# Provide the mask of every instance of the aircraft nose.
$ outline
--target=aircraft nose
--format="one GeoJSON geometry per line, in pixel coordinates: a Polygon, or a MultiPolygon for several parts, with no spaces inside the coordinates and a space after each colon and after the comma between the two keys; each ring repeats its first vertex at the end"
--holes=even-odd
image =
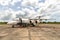
{"type": "Polygon", "coordinates": [[[11,24],[9,22],[6,24],[11,24]]]}
{"type": "Polygon", "coordinates": [[[6,23],[9,24],[13,24],[10,22],[6,23]]]}

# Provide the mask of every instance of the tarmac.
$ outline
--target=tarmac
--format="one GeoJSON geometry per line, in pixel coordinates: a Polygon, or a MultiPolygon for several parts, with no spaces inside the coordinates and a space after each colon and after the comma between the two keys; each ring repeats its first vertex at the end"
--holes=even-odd
{"type": "Polygon", "coordinates": [[[11,25],[0,25],[0,40],[60,40],[60,24],[40,24],[40,26],[32,27],[18,27],[12,28],[11,25]]]}

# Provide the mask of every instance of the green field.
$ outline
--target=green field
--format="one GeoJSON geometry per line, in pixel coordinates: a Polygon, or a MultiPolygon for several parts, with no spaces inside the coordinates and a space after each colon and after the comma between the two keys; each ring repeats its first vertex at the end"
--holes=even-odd
{"type": "Polygon", "coordinates": [[[7,22],[0,22],[0,24],[7,24],[7,22]]]}
{"type": "MultiPolygon", "coordinates": [[[[40,24],[60,24],[60,22],[40,22],[40,24]]],[[[7,22],[0,22],[0,24],[7,24],[7,22]]]]}
{"type": "Polygon", "coordinates": [[[42,22],[39,24],[60,24],[60,22],[42,22]]]}

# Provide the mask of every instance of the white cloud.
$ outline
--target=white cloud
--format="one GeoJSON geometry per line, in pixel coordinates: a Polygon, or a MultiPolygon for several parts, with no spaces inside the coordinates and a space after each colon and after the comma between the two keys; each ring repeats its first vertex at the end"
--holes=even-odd
{"type": "MultiPolygon", "coordinates": [[[[38,0],[23,0],[23,1],[22,0],[13,0],[11,1],[11,0],[0,0],[0,3],[1,5],[5,6],[5,5],[8,5],[11,4],[11,5],[15,5],[15,3],[17,3],[17,2],[22,1],[21,4],[22,7],[27,7],[27,6],[30,6],[31,9],[28,8],[22,8],[22,10],[14,11],[14,10],[12,10],[11,8],[8,8],[8,10],[5,10],[0,12],[0,16],[2,17],[0,19],[8,15],[8,14],[11,14],[13,17],[11,17],[10,19],[16,18],[16,14],[23,15],[27,17],[31,17],[31,18],[37,16],[37,15],[41,15],[43,14],[47,16],[45,18],[50,18],[51,16],[48,16],[48,15],[54,15],[55,13],[60,13],[60,12],[58,12],[60,10],[60,0],[45,0],[45,2],[43,3],[42,2],[40,3],[38,2],[38,0]],[[34,10],[35,8],[40,8],[36,11],[34,10]],[[26,15],[27,15],[27,16],[26,15]]],[[[18,7],[19,9],[20,7],[18,7]]]]}
{"type": "MultiPolygon", "coordinates": [[[[5,17],[7,18],[9,17],[10,20],[14,19],[14,18],[16,18],[16,14],[18,14],[18,15],[20,14],[20,15],[23,15],[26,14],[24,12],[20,10],[19,11],[15,11],[9,8],[8,10],[3,10],[3,11],[0,11],[0,21],[1,19],[5,18],[5,17]],[[11,17],[9,17],[8,15],[11,15],[11,17]],[[6,17],[7,15],[8,17],[6,17]]],[[[5,20],[5,19],[4,20],[5,20]]]]}
{"type": "Polygon", "coordinates": [[[15,5],[13,4],[22,0],[13,0],[10,4],[15,5]]]}
{"type": "Polygon", "coordinates": [[[41,19],[50,19],[52,17],[48,16],[44,16],[46,17],[42,17],[41,19]]]}
{"type": "Polygon", "coordinates": [[[0,0],[0,4],[4,6],[7,5],[12,4],[10,5],[15,5],[13,4],[22,0],[0,0]]]}
{"type": "Polygon", "coordinates": [[[11,0],[0,0],[0,4],[3,5],[8,5],[11,0]]]}
{"type": "Polygon", "coordinates": [[[28,13],[27,17],[32,17],[32,15],[35,16],[33,15],[38,13],[33,10],[31,10],[27,8],[26,8],[21,11],[28,13]]]}

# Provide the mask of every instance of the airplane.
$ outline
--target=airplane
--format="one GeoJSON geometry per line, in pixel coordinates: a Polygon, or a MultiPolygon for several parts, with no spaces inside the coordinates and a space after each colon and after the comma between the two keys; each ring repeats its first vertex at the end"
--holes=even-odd
{"type": "Polygon", "coordinates": [[[23,18],[19,18],[17,19],[16,19],[7,23],[7,24],[12,25],[12,27],[13,29],[15,25],[19,25],[24,27],[28,25],[30,25],[35,26],[35,25],[34,21],[29,19],[23,18]]]}
{"type": "Polygon", "coordinates": [[[36,18],[34,19],[32,19],[28,18],[30,19],[26,18],[16,18],[15,20],[7,22],[7,24],[12,25],[12,28],[14,28],[16,24],[17,25],[25,27],[30,25],[34,27],[35,26],[37,26],[35,25],[39,23],[43,20],[52,20],[50,19],[41,19],[42,16],[38,16],[37,20],[36,18]]]}

